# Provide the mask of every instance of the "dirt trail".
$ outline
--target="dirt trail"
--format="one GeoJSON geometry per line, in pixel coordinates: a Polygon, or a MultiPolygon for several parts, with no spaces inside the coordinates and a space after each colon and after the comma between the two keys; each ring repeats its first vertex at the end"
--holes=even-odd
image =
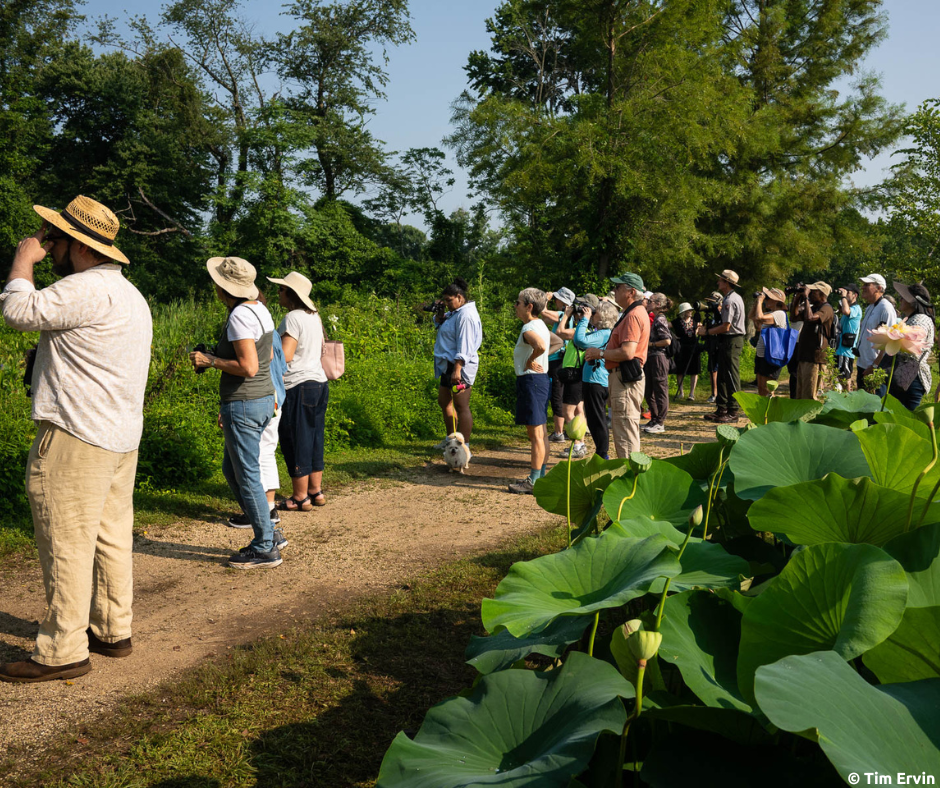
{"type": "MultiPolygon", "coordinates": [[[[70,683],[59,681],[35,685],[0,684],[0,759],[9,745],[29,743],[40,758],[43,741],[75,723],[86,722],[119,703],[124,696],[151,688],[212,655],[265,634],[278,632],[349,604],[353,599],[391,588],[417,573],[453,559],[483,553],[510,538],[540,528],[555,518],[539,509],[532,497],[508,495],[506,483],[523,476],[528,462],[527,445],[480,452],[464,476],[449,473],[439,457],[395,480],[380,480],[332,495],[327,506],[309,513],[282,513],[282,528],[291,545],[284,549],[284,563],[276,569],[240,572],[225,567],[226,557],[246,543],[250,532],[225,527],[223,517],[185,521],[135,537],[135,589],[134,654],[118,661],[92,654],[93,672],[70,683]]],[[[29,566],[6,569],[0,576],[0,663],[28,657],[45,606],[38,563],[29,566]]],[[[666,456],[714,434],[700,418],[710,407],[698,404],[674,406],[664,435],[643,437],[643,450],[655,456],[666,456]]]]}

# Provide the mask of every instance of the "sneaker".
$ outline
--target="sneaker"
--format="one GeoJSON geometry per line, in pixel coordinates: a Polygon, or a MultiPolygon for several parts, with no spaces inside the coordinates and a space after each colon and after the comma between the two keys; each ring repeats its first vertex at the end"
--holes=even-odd
{"type": "Polygon", "coordinates": [[[515,494],[533,494],[533,490],[534,486],[529,477],[525,477],[522,481],[508,484],[508,491],[515,494]]]}
{"type": "Polygon", "coordinates": [[[273,536],[274,545],[275,549],[279,551],[289,545],[289,540],[285,537],[280,529],[274,529],[273,536]]]}
{"type": "Polygon", "coordinates": [[[648,434],[657,434],[664,433],[665,431],[664,425],[660,424],[652,424],[645,427],[642,429],[648,434]]]}
{"type": "Polygon", "coordinates": [[[229,527],[244,529],[249,529],[252,527],[251,522],[247,514],[241,512],[235,515],[234,515],[228,519],[227,523],[229,527]]]}
{"type": "Polygon", "coordinates": [[[269,553],[261,551],[254,547],[248,546],[230,557],[229,562],[230,567],[238,569],[248,569],[272,567],[276,567],[282,563],[282,559],[276,545],[269,553]]]}
{"type": "Polygon", "coordinates": [[[272,523],[276,525],[280,523],[281,519],[278,513],[276,508],[272,508],[270,512],[270,519],[272,523]]]}
{"type": "Polygon", "coordinates": [[[706,400],[707,403],[714,404],[716,401],[716,395],[711,395],[713,396],[709,396],[706,400]]]}
{"type": "Polygon", "coordinates": [[[567,438],[564,433],[558,432],[554,432],[550,434],[548,439],[550,443],[560,443],[567,442],[567,438]]]}
{"type": "Polygon", "coordinates": [[[437,451],[443,451],[446,445],[446,441],[447,441],[446,437],[441,441],[432,447],[432,450],[437,451]]]}

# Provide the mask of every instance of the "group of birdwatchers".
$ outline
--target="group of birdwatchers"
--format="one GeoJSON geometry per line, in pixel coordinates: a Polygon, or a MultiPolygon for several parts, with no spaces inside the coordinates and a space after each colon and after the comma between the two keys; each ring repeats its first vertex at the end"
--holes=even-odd
{"type": "MultiPolygon", "coordinates": [[[[610,280],[615,288],[602,298],[592,294],[577,296],[565,286],[549,293],[532,287],[520,291],[513,307],[522,326],[512,355],[516,381],[516,424],[525,426],[530,444],[530,473],[508,487],[511,493],[532,494],[536,481],[546,474],[551,443],[566,443],[565,426],[583,415],[597,454],[608,460],[611,441],[616,458],[626,458],[640,447],[641,434],[663,434],[669,409],[669,375],[676,375],[676,398],[694,401],[704,355],[711,380],[711,396],[706,400],[717,407],[702,418],[717,424],[737,424],[741,417],[735,393],[741,390],[740,360],[751,322],[758,392],[766,397],[784,366],[788,367],[791,398],[818,399],[821,379],[833,347],[838,364],[838,385],[843,391],[861,387],[876,368],[889,368],[897,362],[867,338],[878,328],[900,323],[921,330],[922,348],[905,366],[909,374],[892,374],[890,393],[913,411],[931,388],[930,353],[935,339],[935,314],[929,291],[921,284],[893,283],[899,300],[886,295],[886,279],[876,272],[835,290],[836,309],[829,302],[833,287],[821,281],[784,290],[765,287],[755,293],[749,311],[740,293],[738,273],[727,268],[717,275],[717,289],[701,302],[680,304],[674,320],[666,319],[674,304],[664,293],[646,291],[641,275],[628,271],[610,280]],[[767,328],[785,331],[793,340],[784,357],[764,346],[767,328]],[[551,406],[552,429],[547,428],[551,406]],[[860,298],[868,305],[863,314],[860,298]]],[[[465,281],[458,279],[444,290],[436,316],[435,374],[440,378],[439,400],[447,432],[469,445],[473,422],[469,401],[479,366],[482,327],[474,303],[468,300],[465,281]]],[[[589,450],[577,433],[561,456],[582,460],[589,450]]],[[[447,438],[435,448],[446,448],[447,438]]]]}
{"type": "MultiPolygon", "coordinates": [[[[129,259],[114,245],[120,223],[110,208],[80,195],[61,211],[35,206],[44,223],[39,231],[19,242],[0,302],[8,326],[40,335],[29,377],[36,434],[27,459],[26,480],[47,604],[31,658],[0,665],[1,681],[36,682],[82,676],[91,669],[89,653],[118,658],[131,655],[133,495],[153,332],[148,303],[122,273],[129,259]],[[50,255],[58,280],[42,289],[35,288],[34,267],[50,255]]],[[[549,444],[564,441],[564,425],[583,412],[598,455],[624,457],[640,448],[640,419],[647,434],[663,433],[668,410],[668,378],[674,366],[682,395],[684,378],[690,378],[689,399],[694,398],[704,338],[716,410],[705,419],[732,424],[740,418],[733,394],[740,389],[739,360],[745,336],[745,311],[735,271],[718,274],[717,291],[696,306],[684,302],[671,325],[665,316],[673,304],[664,294],[647,292],[640,275],[628,271],[611,280],[615,288],[602,298],[527,288],[519,293],[513,308],[522,325],[513,354],[517,396],[516,424],[525,425],[531,445],[531,474],[508,488],[515,493],[529,493],[546,468],[549,444]],[[553,411],[553,431],[546,430],[548,405],[553,411]]],[[[287,541],[278,528],[278,509],[306,512],[323,505],[324,427],[330,387],[322,359],[325,339],[321,317],[310,297],[311,281],[296,271],[272,282],[287,313],[277,328],[256,283],[256,268],[239,257],[215,257],[206,262],[208,277],[229,313],[213,350],[199,346],[189,354],[195,372],[219,371],[219,421],[224,437],[223,473],[241,509],[227,524],[252,530],[253,540],[227,560],[230,567],[243,570],[278,566],[287,541]],[[275,506],[275,492],[280,486],[274,454],[279,443],[291,478],[292,494],[275,506]]],[[[435,375],[447,434],[460,432],[468,444],[473,427],[470,399],[478,368],[483,326],[463,279],[446,286],[436,309],[435,375]]],[[[829,285],[818,282],[797,292],[787,315],[784,292],[764,288],[750,314],[756,325],[803,324],[791,372],[796,396],[812,397],[834,321],[829,285]]],[[[854,284],[839,290],[841,334],[840,367],[848,381],[857,355],[859,381],[883,361],[868,343],[858,341],[868,330],[897,320],[880,274],[862,278],[861,296],[870,305],[862,317],[854,284]]],[[[906,321],[928,328],[932,347],[934,312],[925,288],[895,284],[906,321]]],[[[912,409],[932,384],[924,353],[913,382],[894,393],[912,409]]],[[[780,375],[757,346],[759,386],[780,375]]],[[[580,440],[568,450],[576,458],[588,450],[580,440]]]]}

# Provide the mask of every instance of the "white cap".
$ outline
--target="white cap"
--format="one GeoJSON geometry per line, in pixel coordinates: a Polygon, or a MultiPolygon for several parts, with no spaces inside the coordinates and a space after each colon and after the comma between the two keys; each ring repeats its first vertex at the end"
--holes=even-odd
{"type": "Polygon", "coordinates": [[[643,298],[648,300],[649,299],[653,296],[653,292],[651,291],[644,291],[643,296],[643,298]]]}
{"type": "Polygon", "coordinates": [[[878,274],[872,274],[865,277],[860,278],[860,282],[874,284],[886,289],[886,280],[882,275],[878,274]]]}

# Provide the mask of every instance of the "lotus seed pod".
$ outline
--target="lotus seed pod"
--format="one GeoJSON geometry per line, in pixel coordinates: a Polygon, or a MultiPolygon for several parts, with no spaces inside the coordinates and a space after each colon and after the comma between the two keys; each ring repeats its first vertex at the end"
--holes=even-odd
{"type": "Polygon", "coordinates": [[[932,424],[934,421],[935,409],[936,408],[932,405],[925,408],[921,411],[923,418],[928,424],[932,424]]]}
{"type": "Polygon", "coordinates": [[[622,629],[625,639],[629,639],[633,634],[641,630],[642,626],[642,621],[638,619],[634,619],[628,621],[622,625],[622,629]]]}
{"type": "Polygon", "coordinates": [[[578,441],[583,439],[587,431],[587,424],[584,416],[578,415],[567,424],[566,431],[567,435],[574,441],[578,441]]]}
{"type": "Polygon", "coordinates": [[[641,452],[632,452],[629,457],[629,465],[634,474],[638,475],[644,473],[650,469],[652,462],[652,458],[641,452]]]}
{"type": "Polygon", "coordinates": [[[728,424],[721,424],[716,429],[717,440],[722,447],[729,450],[738,441],[740,434],[736,427],[728,424]]]}
{"type": "Polygon", "coordinates": [[[640,630],[626,641],[632,655],[639,661],[647,661],[653,658],[657,653],[660,647],[662,640],[662,634],[658,632],[640,630]]]}
{"type": "Polygon", "coordinates": [[[699,505],[691,514],[689,517],[689,523],[690,527],[695,528],[702,524],[704,517],[703,506],[699,505]]]}
{"type": "Polygon", "coordinates": [[[772,393],[776,391],[779,386],[779,382],[774,380],[768,380],[765,385],[768,391],[772,393]]]}

